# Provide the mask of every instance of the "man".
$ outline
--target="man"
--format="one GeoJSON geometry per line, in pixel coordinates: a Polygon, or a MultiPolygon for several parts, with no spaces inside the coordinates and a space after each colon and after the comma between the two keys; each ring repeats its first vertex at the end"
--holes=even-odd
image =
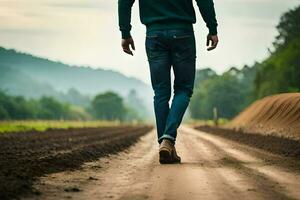
{"type": "MultiPolygon", "coordinates": [[[[154,90],[154,107],[159,147],[159,160],[161,164],[170,163],[181,163],[181,158],[176,154],[175,143],[178,129],[188,105],[193,92],[195,73],[195,69],[196,51],[193,25],[196,21],[195,13],[192,0],[139,0],[140,20],[146,27],[146,51],[150,68],[151,78],[151,83],[154,90]],[[172,66],[175,77],[174,84],[174,95],[171,106],[169,108],[169,102],[171,94],[171,85],[170,72],[172,66]]],[[[133,56],[132,50],[135,50],[134,42],[130,34],[131,26],[131,9],[135,0],[118,0],[119,21],[119,25],[122,36],[122,47],[124,52],[133,56]]],[[[217,28],[217,20],[216,20],[213,0],[195,0],[198,6],[201,14],[209,30],[207,38],[208,51],[215,49],[218,43],[217,28]]]]}

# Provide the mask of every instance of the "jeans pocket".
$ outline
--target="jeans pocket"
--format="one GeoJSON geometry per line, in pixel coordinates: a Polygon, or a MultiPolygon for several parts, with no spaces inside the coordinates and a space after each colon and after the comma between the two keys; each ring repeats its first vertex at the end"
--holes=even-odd
{"type": "Polygon", "coordinates": [[[195,37],[193,32],[187,33],[182,32],[177,34],[175,33],[173,36],[173,48],[174,62],[179,63],[183,62],[184,61],[191,61],[195,59],[196,57],[195,37]]]}
{"type": "Polygon", "coordinates": [[[173,41],[175,46],[177,46],[177,49],[182,49],[180,50],[192,48],[194,47],[194,33],[192,32],[183,31],[179,31],[179,32],[173,34],[172,37],[173,41]]]}

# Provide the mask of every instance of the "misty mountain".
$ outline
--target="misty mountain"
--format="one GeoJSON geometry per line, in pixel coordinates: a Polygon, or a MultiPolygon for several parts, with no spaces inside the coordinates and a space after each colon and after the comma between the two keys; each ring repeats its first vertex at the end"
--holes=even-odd
{"type": "Polygon", "coordinates": [[[149,85],[135,78],[129,77],[117,72],[111,70],[95,69],[89,67],[77,66],[72,66],[59,62],[53,61],[27,54],[18,52],[14,50],[10,50],[0,47],[0,89],[3,89],[9,93],[16,95],[23,95],[27,97],[37,97],[41,95],[57,96],[61,93],[69,93],[71,88],[74,95],[74,90],[79,93],[84,95],[93,96],[96,94],[110,90],[118,93],[124,97],[133,89],[142,97],[146,104],[152,103],[152,91],[149,85]]]}
{"type": "Polygon", "coordinates": [[[10,67],[0,64],[0,86],[1,90],[14,96],[19,95],[29,98],[38,98],[45,95],[52,96],[57,96],[59,92],[58,92],[50,85],[46,83],[40,82],[27,75],[21,71],[14,68],[10,67]]]}
{"type": "Polygon", "coordinates": [[[70,103],[76,105],[85,107],[89,105],[90,101],[90,97],[86,95],[83,95],[74,88],[70,88],[67,92],[63,92],[55,90],[50,84],[38,81],[27,75],[21,71],[11,67],[0,65],[0,90],[10,95],[17,96],[22,96],[26,98],[32,98],[37,99],[43,96],[50,96],[55,98],[60,101],[70,103]]]}

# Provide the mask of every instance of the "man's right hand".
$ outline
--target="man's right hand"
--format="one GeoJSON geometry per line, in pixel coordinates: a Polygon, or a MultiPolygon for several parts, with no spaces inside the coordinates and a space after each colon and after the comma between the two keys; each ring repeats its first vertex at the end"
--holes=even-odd
{"type": "Polygon", "coordinates": [[[133,39],[130,37],[131,38],[123,39],[122,38],[122,42],[121,44],[124,52],[133,56],[133,54],[132,50],[135,50],[135,47],[133,39]],[[131,45],[132,51],[130,48],[131,45]]]}

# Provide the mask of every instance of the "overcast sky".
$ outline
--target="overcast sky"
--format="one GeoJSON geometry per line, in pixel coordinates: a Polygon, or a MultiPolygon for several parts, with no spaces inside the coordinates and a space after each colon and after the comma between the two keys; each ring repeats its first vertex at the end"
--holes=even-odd
{"type": "MultiPolygon", "coordinates": [[[[149,70],[144,47],[145,39],[145,27],[139,22],[138,1],[136,0],[133,9],[132,23],[133,27],[132,34],[136,44],[136,51],[133,57],[127,55],[122,52],[120,45],[120,33],[118,29],[117,12],[117,0],[0,0],[0,46],[10,48],[74,65],[86,65],[119,71],[129,76],[136,77],[150,84],[149,70]]],[[[195,30],[197,46],[197,68],[211,67],[220,74],[232,66],[242,67],[245,63],[251,65],[255,60],[260,61],[268,55],[267,47],[272,47],[272,42],[277,33],[275,27],[282,13],[300,4],[300,0],[214,0],[219,26],[220,43],[217,50],[210,52],[206,52],[205,41],[207,30],[196,6],[197,22],[194,26],[195,30]]]]}

